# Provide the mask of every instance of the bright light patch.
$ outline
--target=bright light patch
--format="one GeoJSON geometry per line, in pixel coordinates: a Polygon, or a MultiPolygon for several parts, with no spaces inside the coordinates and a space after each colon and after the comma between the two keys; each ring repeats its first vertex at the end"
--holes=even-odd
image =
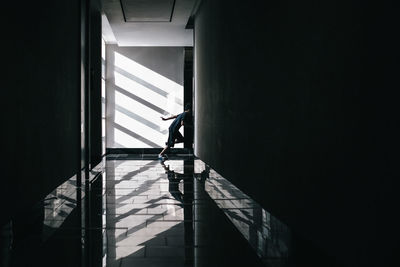
{"type": "Polygon", "coordinates": [[[102,134],[103,140],[105,137],[105,126],[106,124],[105,119],[102,119],[102,134]]]}
{"type": "Polygon", "coordinates": [[[139,253],[139,250],[145,250],[145,247],[143,246],[124,246],[122,247],[116,247],[116,260],[127,257],[133,254],[138,253],[139,253]]]}
{"type": "Polygon", "coordinates": [[[102,59],[105,60],[106,58],[106,51],[105,50],[106,48],[104,39],[102,39],[102,59]]]}
{"type": "Polygon", "coordinates": [[[133,113],[137,114],[143,118],[149,121],[156,123],[162,120],[159,118],[163,115],[159,113],[137,101],[121,93],[116,91],[115,94],[115,104],[133,113]]]}
{"type": "MultiPolygon", "coordinates": [[[[135,95],[144,100],[158,107],[167,107],[168,103],[168,99],[165,97],[155,92],[133,80],[117,72],[114,72],[115,81],[115,85],[116,85],[121,88],[124,89],[130,93],[135,95]]],[[[172,110],[166,110],[171,113],[175,111],[171,109],[172,110]]]]}
{"type": "MultiPolygon", "coordinates": [[[[114,84],[110,84],[107,93],[115,104],[112,110],[107,111],[107,114],[111,114],[113,121],[108,124],[115,128],[116,124],[128,130],[122,132],[118,130],[114,137],[114,147],[146,148],[151,147],[164,147],[168,137],[168,128],[173,120],[165,121],[161,120],[161,116],[177,115],[183,112],[183,86],[138,63],[131,59],[114,51],[114,65],[113,78],[114,84]]],[[[183,147],[183,144],[178,144],[174,147],[183,147]]]]}
{"type": "Polygon", "coordinates": [[[143,138],[162,147],[163,146],[163,142],[162,141],[164,137],[164,135],[158,131],[142,123],[137,121],[122,113],[118,111],[115,111],[115,123],[116,123],[122,126],[128,130],[134,132],[135,134],[140,133],[146,132],[146,134],[143,138]]]}
{"type": "MultiPolygon", "coordinates": [[[[163,76],[140,64],[116,52],[115,53],[115,66],[121,68],[131,74],[160,89],[169,94],[173,94],[175,92],[181,92],[184,87],[177,83],[163,76]]],[[[184,97],[181,95],[174,95],[182,101],[184,97]]]]}
{"type": "Polygon", "coordinates": [[[114,133],[115,143],[116,141],[115,147],[119,148],[128,147],[132,148],[136,147],[145,148],[150,148],[150,146],[131,136],[115,128],[114,129],[114,133]],[[123,145],[122,147],[118,145],[119,144],[123,145]]]}

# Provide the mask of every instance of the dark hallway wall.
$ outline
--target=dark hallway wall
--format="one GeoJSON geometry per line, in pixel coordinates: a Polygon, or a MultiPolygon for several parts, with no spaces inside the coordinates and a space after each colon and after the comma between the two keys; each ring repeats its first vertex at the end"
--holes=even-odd
{"type": "Polygon", "coordinates": [[[398,49],[399,41],[396,32],[399,25],[397,17],[398,7],[389,0],[373,6],[361,1],[263,1],[251,2],[203,0],[195,18],[195,77],[196,81],[195,102],[195,134],[196,154],[292,228],[296,233],[343,266],[389,266],[394,256],[397,228],[393,211],[397,209],[395,203],[399,156],[398,95],[398,49]]]}
{"type": "Polygon", "coordinates": [[[101,0],[91,0],[90,24],[90,80],[90,134],[91,136],[90,141],[91,157],[90,162],[92,167],[96,166],[102,159],[102,135],[101,104],[101,70],[102,66],[101,57],[102,32],[101,25],[101,0]]]}
{"type": "Polygon", "coordinates": [[[2,153],[5,157],[3,163],[1,205],[2,214],[1,223],[9,220],[12,215],[26,211],[55,188],[74,175],[80,170],[80,134],[81,130],[80,111],[80,93],[81,89],[80,58],[81,32],[80,17],[81,1],[75,0],[43,1],[39,3],[28,1],[8,2],[1,20],[7,41],[2,42],[3,62],[6,67],[6,73],[2,77],[2,88],[1,92],[2,106],[1,122],[4,145],[2,153]]]}

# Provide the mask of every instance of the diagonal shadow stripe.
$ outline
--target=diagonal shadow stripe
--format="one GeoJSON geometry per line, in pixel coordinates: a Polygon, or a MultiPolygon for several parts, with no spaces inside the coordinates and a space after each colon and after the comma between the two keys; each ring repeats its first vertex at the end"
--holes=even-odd
{"type": "Polygon", "coordinates": [[[132,112],[125,108],[116,104],[115,106],[115,110],[119,111],[124,114],[137,121],[145,125],[162,134],[164,134],[168,133],[168,130],[165,130],[161,131],[159,125],[156,124],[148,120],[133,112],[132,112]]]}
{"type": "Polygon", "coordinates": [[[162,219],[163,217],[163,215],[153,215],[153,216],[142,223],[134,227],[130,228],[129,229],[126,233],[121,234],[116,238],[115,239],[115,243],[117,243],[125,239],[130,235],[147,227],[148,224],[147,221],[152,220],[162,219]]]}
{"type": "Polygon", "coordinates": [[[159,113],[162,115],[170,114],[169,113],[169,112],[165,110],[160,108],[153,104],[131,93],[120,87],[116,85],[112,85],[115,86],[115,90],[134,100],[159,113]]]}
{"type": "Polygon", "coordinates": [[[183,101],[180,99],[176,97],[175,98],[174,100],[176,104],[183,106],[183,101]]]}
{"type": "Polygon", "coordinates": [[[115,66],[114,65],[114,70],[120,74],[125,76],[130,79],[144,86],[154,92],[164,97],[166,97],[168,96],[168,92],[166,92],[160,88],[157,87],[151,84],[132,74],[119,67],[115,66]]]}
{"type": "MultiPolygon", "coordinates": [[[[130,210],[130,211],[123,214],[121,214],[114,218],[118,221],[119,221],[131,215],[135,215],[136,214],[144,209],[155,208],[160,206],[160,204],[154,203],[152,204],[151,204],[145,208],[134,208],[130,210]]],[[[155,214],[153,215],[157,215],[159,214],[155,214]]],[[[180,205],[175,205],[178,206],[180,205]]]]}
{"type": "Polygon", "coordinates": [[[162,147],[157,144],[136,133],[114,122],[111,122],[112,126],[117,129],[125,133],[138,140],[139,140],[144,143],[154,148],[160,148],[162,147]]]}
{"type": "MultiPolygon", "coordinates": [[[[152,91],[162,96],[167,98],[169,94],[163,90],[141,79],[141,78],[129,73],[123,69],[116,66],[114,66],[114,70],[120,74],[138,83],[152,91]]],[[[183,105],[183,104],[182,100],[176,97],[175,96],[174,102],[179,105],[183,105]]]]}
{"type": "Polygon", "coordinates": [[[223,210],[227,216],[232,218],[232,220],[236,220],[242,223],[250,226],[254,224],[254,222],[250,219],[246,217],[245,218],[240,216],[231,210],[227,209],[228,210],[223,210]]]}
{"type": "MultiPolygon", "coordinates": [[[[119,242],[125,239],[127,236],[132,234],[148,226],[147,221],[154,220],[164,217],[163,216],[162,214],[159,215],[154,215],[150,218],[146,220],[146,222],[131,228],[125,233],[121,234],[117,237],[115,238],[115,242],[119,242]]],[[[162,197],[160,197],[147,202],[145,203],[152,203],[152,204],[164,198],[162,197]]]]}
{"type": "Polygon", "coordinates": [[[76,203],[77,201],[76,200],[64,195],[58,195],[58,198],[63,199],[72,203],[76,203]]]}
{"type": "Polygon", "coordinates": [[[152,181],[152,183],[148,184],[142,184],[138,190],[135,190],[135,189],[128,194],[127,194],[116,199],[117,202],[121,202],[125,200],[127,200],[135,196],[140,195],[140,194],[145,192],[149,190],[148,187],[160,180],[160,178],[157,179],[152,181]]]}
{"type": "Polygon", "coordinates": [[[143,166],[137,170],[130,172],[125,175],[120,179],[115,181],[115,185],[119,184],[120,182],[128,180],[134,176],[145,171],[150,169],[151,168],[155,166],[155,163],[152,161],[143,166]]]}

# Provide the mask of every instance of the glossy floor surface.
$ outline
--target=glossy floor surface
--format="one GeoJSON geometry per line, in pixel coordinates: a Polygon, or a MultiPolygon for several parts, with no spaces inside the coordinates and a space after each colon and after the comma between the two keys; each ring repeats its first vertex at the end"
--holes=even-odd
{"type": "MultiPolygon", "coordinates": [[[[1,266],[106,266],[110,267],[139,266],[143,267],[182,266],[274,266],[312,266],[304,245],[294,242],[289,228],[270,214],[218,173],[200,160],[189,156],[173,157],[166,161],[156,160],[156,156],[130,155],[111,155],[90,173],[90,178],[79,187],[75,176],[68,180],[27,213],[15,217],[13,221],[2,229],[1,266]],[[297,250],[298,258],[293,251],[293,245],[303,249],[297,250]],[[298,259],[305,258],[302,264],[298,264],[298,259]]],[[[312,251],[313,257],[317,254],[312,251]]]]}
{"type": "Polygon", "coordinates": [[[246,239],[234,225],[207,192],[207,181],[210,177],[210,171],[200,160],[186,159],[174,159],[163,162],[151,160],[108,160],[105,175],[105,205],[104,211],[107,240],[105,258],[107,266],[243,266],[262,266],[262,262],[246,239]]]}

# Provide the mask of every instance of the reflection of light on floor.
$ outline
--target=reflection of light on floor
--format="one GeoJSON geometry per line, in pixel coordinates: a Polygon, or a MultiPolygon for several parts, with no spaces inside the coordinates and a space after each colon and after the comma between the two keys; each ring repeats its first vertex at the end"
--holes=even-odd
{"type": "MultiPolygon", "coordinates": [[[[164,233],[182,224],[183,218],[183,209],[180,202],[172,198],[169,188],[169,181],[165,172],[158,161],[143,161],[123,161],[117,166],[109,162],[105,170],[112,171],[113,175],[107,175],[107,179],[105,182],[107,190],[113,193],[107,195],[106,199],[106,213],[109,229],[113,229],[108,235],[108,249],[107,256],[112,260],[118,260],[131,257],[144,257],[145,250],[145,246],[150,244],[154,246],[166,246],[166,237],[164,233]],[[123,204],[117,201],[123,197],[123,204]],[[132,197],[128,193],[133,193],[132,197]]],[[[171,165],[183,171],[183,161],[171,162],[171,165]]],[[[183,236],[183,227],[181,231],[183,236]]]]}
{"type": "MultiPolygon", "coordinates": [[[[234,185],[215,171],[211,169],[209,173],[208,178],[205,182],[205,190],[210,197],[225,214],[248,241],[260,257],[266,259],[270,257],[282,259],[287,259],[290,245],[290,231],[287,226],[271,215],[258,204],[240,190],[234,185]]],[[[196,173],[203,172],[206,168],[205,164],[200,160],[195,160],[195,169],[196,173]]]]}
{"type": "Polygon", "coordinates": [[[118,247],[118,249],[116,251],[116,258],[117,260],[128,256],[134,253],[140,251],[138,250],[144,249],[144,246],[140,246],[132,247],[134,246],[130,246],[128,247],[118,247]]]}
{"type": "Polygon", "coordinates": [[[46,226],[46,231],[44,234],[44,239],[51,235],[55,230],[61,227],[65,220],[75,208],[77,204],[77,192],[76,181],[77,177],[76,178],[76,174],[65,182],[59,186],[48,195],[44,198],[44,211],[45,211],[43,224],[46,226]]]}
{"type": "MultiPolygon", "coordinates": [[[[132,256],[133,253],[139,253],[135,256],[142,256],[143,251],[139,251],[144,248],[145,243],[156,238],[164,232],[165,232],[182,222],[178,220],[183,220],[183,216],[176,217],[176,205],[163,204],[164,209],[157,212],[154,208],[150,211],[151,204],[143,204],[142,212],[136,212],[135,215],[129,216],[115,223],[115,228],[127,228],[127,232],[133,231],[132,233],[125,236],[120,240],[115,243],[116,251],[116,259],[132,256]],[[176,219],[173,221],[162,221],[163,214],[173,217],[169,219],[176,219]],[[153,214],[145,214],[145,213],[155,212],[153,214]],[[150,210],[146,212],[146,207],[150,210]]],[[[120,232],[114,236],[117,240],[121,236],[120,232]]],[[[155,196],[154,199],[159,196],[155,196]]],[[[153,199],[149,199],[150,202],[153,199]]],[[[181,210],[180,206],[178,209],[181,210]]]]}

